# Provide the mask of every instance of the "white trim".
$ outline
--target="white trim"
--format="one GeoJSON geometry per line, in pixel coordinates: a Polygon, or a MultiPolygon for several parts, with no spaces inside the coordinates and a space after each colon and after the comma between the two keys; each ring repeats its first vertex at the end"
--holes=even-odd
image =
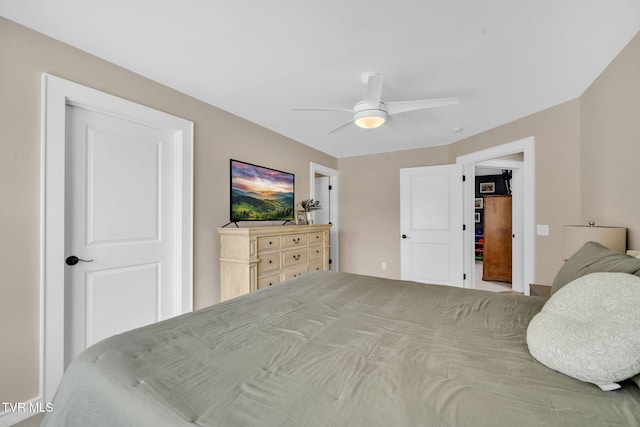
{"type": "Polygon", "coordinates": [[[186,120],[44,73],[42,77],[41,216],[41,315],[40,394],[45,401],[51,401],[64,371],[64,265],[64,250],[65,150],[66,104],[77,105],[157,128],[174,131],[181,154],[176,165],[182,173],[176,175],[176,183],[184,208],[179,212],[183,228],[176,230],[177,251],[175,255],[182,267],[177,273],[181,278],[182,290],[177,300],[179,307],[176,314],[192,310],[193,302],[193,123],[186,120]]]}
{"type": "MultiPolygon", "coordinates": [[[[535,283],[535,137],[529,137],[458,157],[455,162],[463,165],[463,175],[470,177],[475,175],[474,169],[476,164],[512,154],[525,153],[522,167],[514,180],[517,192],[522,194],[522,231],[518,234],[522,234],[522,257],[517,256],[516,265],[521,259],[522,265],[522,279],[518,279],[518,288],[522,285],[523,289],[513,289],[529,295],[529,283],[535,283]]],[[[464,266],[467,277],[464,287],[471,287],[474,268],[474,257],[472,256],[474,244],[474,227],[467,227],[464,239],[464,266]]],[[[474,180],[468,178],[463,185],[464,189],[463,193],[464,201],[463,205],[464,223],[473,224],[474,207],[472,202],[475,196],[474,185],[474,180]]]]}
{"type": "MultiPolygon", "coordinates": [[[[498,171],[505,170],[511,170],[513,174],[511,183],[512,187],[512,232],[514,237],[512,241],[512,290],[518,292],[523,292],[526,286],[524,281],[523,258],[523,235],[522,230],[524,206],[522,181],[523,179],[522,169],[524,165],[524,161],[500,160],[489,160],[477,163],[474,165],[490,169],[494,168],[498,171]]],[[[473,267],[467,274],[469,287],[475,287],[476,282],[475,271],[473,267]]],[[[473,185],[474,179],[469,178],[473,185]]],[[[474,175],[470,172],[470,177],[474,175]]]]}
{"type": "Polygon", "coordinates": [[[330,270],[339,271],[339,208],[338,204],[339,196],[339,171],[310,161],[310,197],[314,198],[315,192],[315,177],[316,173],[330,177],[331,181],[332,189],[330,193],[330,215],[332,226],[330,230],[330,249],[332,265],[330,270]]]}

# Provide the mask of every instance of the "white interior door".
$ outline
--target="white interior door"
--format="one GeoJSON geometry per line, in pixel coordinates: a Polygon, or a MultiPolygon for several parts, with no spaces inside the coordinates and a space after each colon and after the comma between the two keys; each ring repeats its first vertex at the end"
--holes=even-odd
{"type": "MultiPolygon", "coordinates": [[[[111,117],[125,118],[133,123],[143,124],[152,129],[164,129],[171,133],[175,151],[170,155],[175,161],[174,181],[167,183],[165,174],[160,174],[160,186],[170,185],[179,191],[173,191],[174,204],[172,217],[175,221],[172,236],[175,243],[172,267],[175,275],[174,314],[184,313],[193,310],[193,122],[45,73],[42,77],[42,148],[43,160],[41,174],[42,182],[41,225],[41,287],[43,300],[41,307],[41,363],[40,402],[48,402],[52,400],[65,368],[65,339],[69,334],[66,328],[69,319],[66,286],[70,274],[78,273],[90,265],[94,268],[106,259],[97,251],[99,246],[117,245],[124,237],[120,236],[111,243],[99,242],[101,234],[95,229],[91,246],[95,253],[87,253],[95,260],[90,264],[78,263],[75,270],[65,264],[65,260],[70,254],[67,226],[71,212],[67,212],[67,198],[72,190],[65,187],[71,184],[67,172],[68,133],[67,119],[68,105],[80,106],[92,111],[106,112],[111,117]]],[[[109,316],[119,322],[130,314],[125,311],[132,292],[127,288],[124,294],[111,293],[119,297],[118,303],[104,306],[117,307],[109,316]]],[[[161,281],[160,292],[164,292],[165,269],[160,265],[158,269],[161,281]]],[[[161,294],[160,317],[165,317],[166,295],[161,294]]],[[[128,192],[130,183],[119,180],[120,186],[115,192],[128,192]]],[[[103,202],[114,204],[113,200],[123,201],[123,195],[113,194],[117,198],[103,197],[103,202]]],[[[94,290],[102,292],[100,277],[96,272],[94,290]]],[[[167,235],[164,225],[160,225],[160,239],[167,235]]],[[[109,168],[115,181],[120,179],[112,173],[119,170],[114,166],[109,168]]],[[[93,293],[92,300],[102,300],[102,294],[93,293]]],[[[76,253],[78,257],[85,259],[85,253],[76,253]]],[[[103,273],[107,276],[110,271],[106,266],[103,273]]],[[[165,150],[159,149],[160,156],[164,156],[165,150]]],[[[112,137],[117,141],[119,137],[117,133],[112,137]]],[[[158,163],[164,165],[165,158],[158,163]]],[[[140,154],[131,152],[132,157],[140,154]]],[[[141,240],[138,247],[144,247],[141,240]]]]}
{"type": "Polygon", "coordinates": [[[461,165],[443,165],[437,166],[400,169],[401,241],[401,271],[402,279],[426,283],[449,285],[463,287],[462,178],[461,165]]]}
{"type": "Polygon", "coordinates": [[[155,128],[76,106],[67,106],[67,127],[65,222],[65,257],[73,256],[89,262],[67,260],[65,281],[65,367],[85,348],[109,336],[170,317],[179,313],[176,302],[179,286],[176,274],[176,190],[176,145],[173,132],[155,128]]]}
{"type": "Polygon", "coordinates": [[[333,224],[329,231],[330,237],[330,251],[329,256],[330,260],[329,269],[333,271],[339,271],[339,208],[338,204],[339,180],[338,171],[312,162],[310,164],[310,193],[314,199],[321,201],[322,209],[314,211],[314,219],[316,224],[333,224]]]}
{"type": "Polygon", "coordinates": [[[315,176],[315,192],[314,199],[320,201],[320,205],[323,208],[313,212],[315,223],[320,224],[328,224],[331,222],[330,213],[330,200],[329,195],[330,177],[326,176],[315,176]]]}

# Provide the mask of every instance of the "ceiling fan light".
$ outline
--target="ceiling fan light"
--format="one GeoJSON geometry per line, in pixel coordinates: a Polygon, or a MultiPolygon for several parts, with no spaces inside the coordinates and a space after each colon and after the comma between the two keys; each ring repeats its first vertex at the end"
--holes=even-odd
{"type": "Polygon", "coordinates": [[[386,114],[384,111],[376,110],[366,110],[368,111],[363,111],[356,114],[354,122],[358,127],[366,129],[373,129],[378,127],[382,125],[386,120],[386,114]]]}

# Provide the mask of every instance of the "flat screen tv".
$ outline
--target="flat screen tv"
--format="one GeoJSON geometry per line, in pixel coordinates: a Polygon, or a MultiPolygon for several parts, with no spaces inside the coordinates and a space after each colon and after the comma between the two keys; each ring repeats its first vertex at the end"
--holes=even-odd
{"type": "Polygon", "coordinates": [[[231,184],[230,199],[230,222],[235,223],[242,221],[289,221],[294,219],[294,174],[231,159],[230,164],[230,180],[231,184]]]}

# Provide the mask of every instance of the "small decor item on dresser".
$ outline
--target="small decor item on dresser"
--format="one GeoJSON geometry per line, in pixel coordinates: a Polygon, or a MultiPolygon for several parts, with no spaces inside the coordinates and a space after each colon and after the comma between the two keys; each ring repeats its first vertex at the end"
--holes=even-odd
{"type": "Polygon", "coordinates": [[[314,221],[312,216],[311,211],[321,209],[320,203],[321,202],[313,199],[307,199],[299,202],[298,204],[302,207],[303,211],[296,211],[296,223],[301,225],[306,224],[313,224],[314,221]]]}
{"type": "Polygon", "coordinates": [[[307,225],[308,223],[307,216],[307,212],[306,212],[302,210],[298,210],[297,212],[296,210],[296,224],[299,225],[307,225]]]}

